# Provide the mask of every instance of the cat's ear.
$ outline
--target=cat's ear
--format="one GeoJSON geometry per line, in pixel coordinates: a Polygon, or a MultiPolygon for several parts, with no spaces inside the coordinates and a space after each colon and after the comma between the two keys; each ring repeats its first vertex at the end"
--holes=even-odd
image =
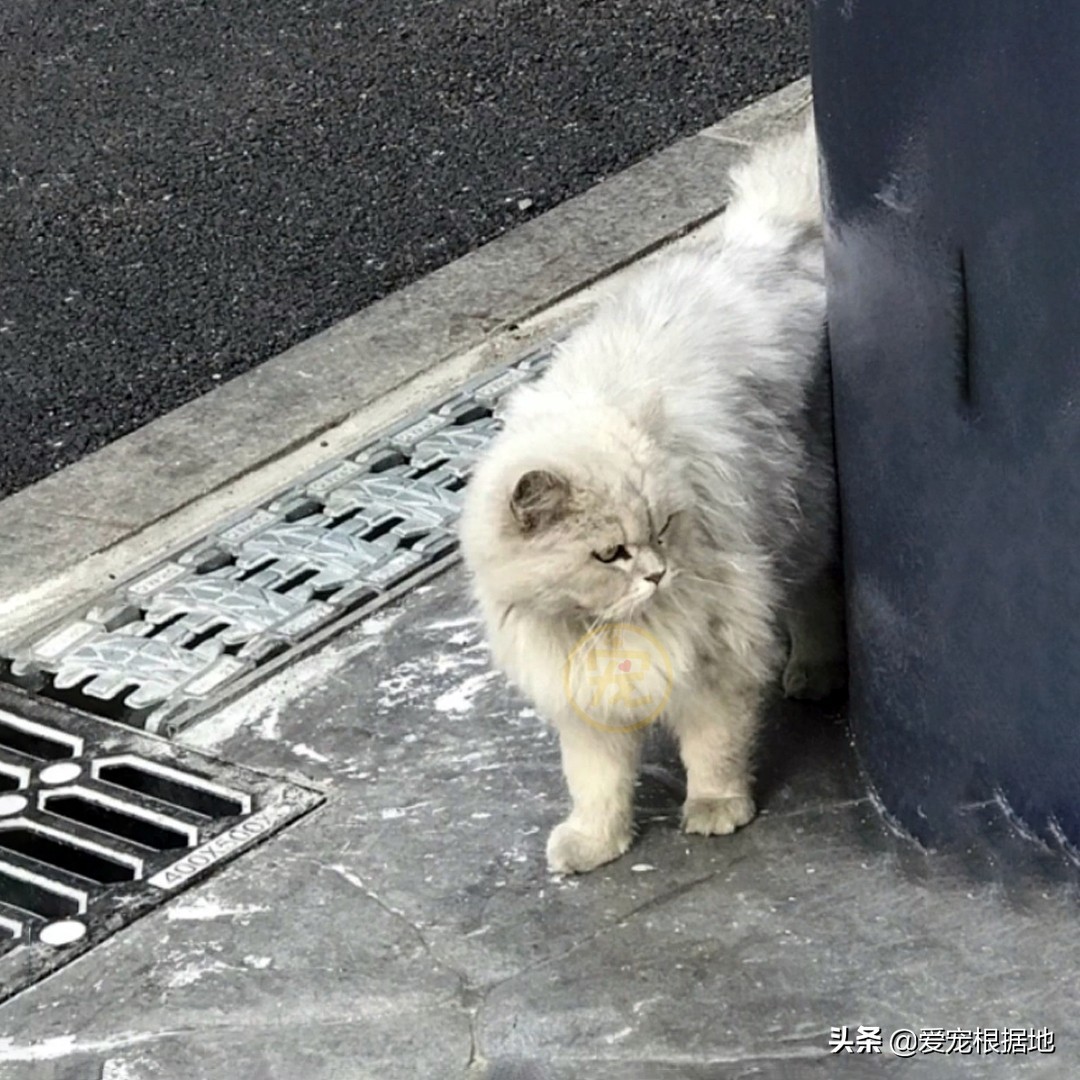
{"type": "Polygon", "coordinates": [[[548,527],[565,516],[570,497],[570,485],[563,477],[546,470],[533,470],[523,474],[518,480],[511,495],[510,508],[523,533],[532,533],[548,527]]]}

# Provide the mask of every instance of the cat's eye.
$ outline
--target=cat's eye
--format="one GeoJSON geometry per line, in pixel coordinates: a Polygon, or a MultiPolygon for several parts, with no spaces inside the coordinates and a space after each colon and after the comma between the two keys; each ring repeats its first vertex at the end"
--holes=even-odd
{"type": "Polygon", "coordinates": [[[620,544],[603,550],[598,552],[593,552],[593,557],[599,561],[606,564],[621,560],[629,559],[630,555],[625,546],[620,544]]]}
{"type": "Polygon", "coordinates": [[[667,519],[658,533],[656,538],[658,542],[663,540],[664,535],[671,524],[675,515],[671,514],[667,519]]]}

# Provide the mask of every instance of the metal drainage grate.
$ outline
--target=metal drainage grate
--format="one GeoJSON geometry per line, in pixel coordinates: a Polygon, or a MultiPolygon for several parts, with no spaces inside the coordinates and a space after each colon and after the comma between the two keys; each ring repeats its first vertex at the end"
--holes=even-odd
{"type": "Polygon", "coordinates": [[[550,346],[470,382],[457,393],[289,488],[269,503],[232,517],[195,546],[156,564],[103,597],[79,618],[70,619],[14,651],[0,667],[0,678],[89,713],[171,736],[231,691],[236,692],[321,632],[371,611],[453,560],[459,497],[473,459],[499,427],[493,409],[505,393],[544,370],[550,358],[550,346]]]}
{"type": "Polygon", "coordinates": [[[90,717],[78,717],[51,703],[33,701],[16,689],[0,686],[0,1001],[5,1000],[120,929],[221,864],[322,802],[319,794],[90,717]]]}

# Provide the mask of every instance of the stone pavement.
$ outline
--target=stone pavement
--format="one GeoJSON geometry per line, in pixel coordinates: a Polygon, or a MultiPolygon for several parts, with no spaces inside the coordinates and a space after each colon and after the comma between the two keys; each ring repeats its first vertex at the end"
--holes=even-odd
{"type": "Polygon", "coordinates": [[[730,838],[686,838],[677,829],[681,783],[672,748],[656,737],[639,790],[640,839],[625,859],[583,878],[556,880],[543,867],[544,840],[565,804],[555,741],[524,701],[492,670],[459,571],[450,571],[187,731],[181,741],[254,767],[315,781],[329,792],[325,806],[0,1009],[0,1080],[350,1080],[474,1076],[505,1080],[693,1080],[1077,1076],[1079,1024],[1074,1011],[1080,944],[1075,931],[1075,889],[1035,858],[1022,886],[1011,885],[991,859],[927,855],[890,831],[862,787],[842,720],[809,707],[779,707],[764,751],[758,820],[730,838]],[[886,1042],[893,1029],[1050,1027],[1056,1036],[1056,1053],[894,1056],[829,1053],[831,1028],[881,1027],[886,1042]]]}

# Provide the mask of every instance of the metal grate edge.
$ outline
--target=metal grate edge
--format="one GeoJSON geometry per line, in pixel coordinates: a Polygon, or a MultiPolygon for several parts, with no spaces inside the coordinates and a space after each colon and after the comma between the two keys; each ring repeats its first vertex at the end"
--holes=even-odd
{"type": "Polygon", "coordinates": [[[510,392],[546,370],[554,346],[550,342],[501,367],[474,378],[454,392],[308,474],[271,499],[230,515],[201,539],[166,557],[138,567],[94,602],[0,656],[0,681],[88,714],[171,738],[199,717],[304,652],[445,569],[457,560],[454,526],[472,461],[500,426],[495,407],[510,392]]]}

